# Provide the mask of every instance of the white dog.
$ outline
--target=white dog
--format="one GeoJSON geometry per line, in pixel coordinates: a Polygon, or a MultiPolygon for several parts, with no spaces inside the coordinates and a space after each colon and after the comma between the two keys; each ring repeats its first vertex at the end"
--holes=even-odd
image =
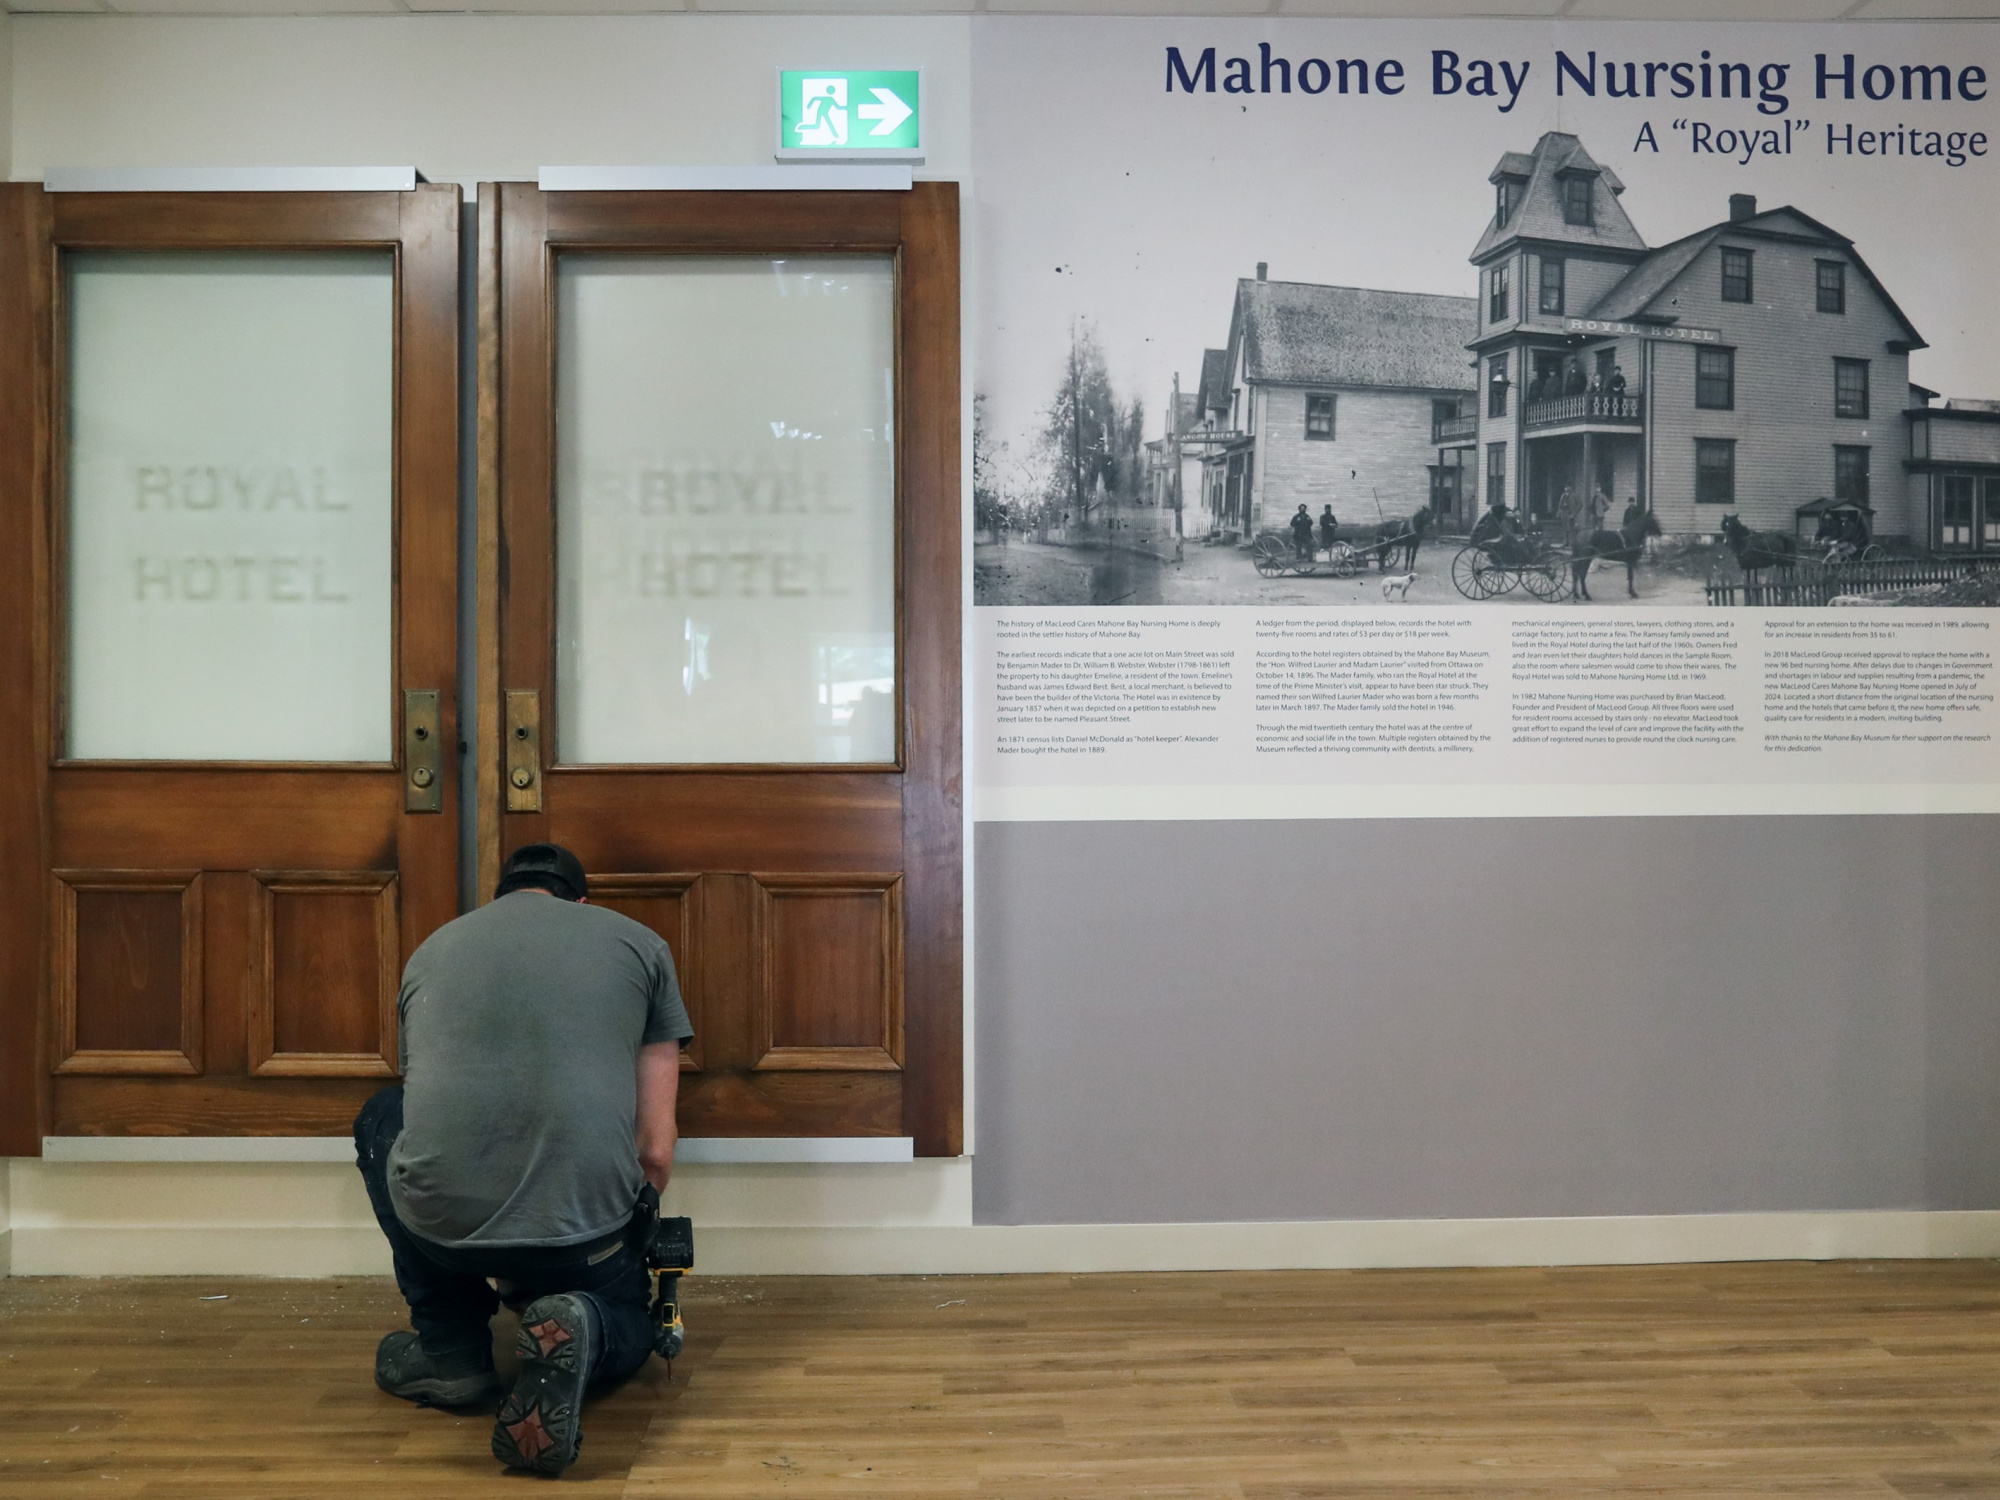
{"type": "Polygon", "coordinates": [[[1406,603],[1409,589],[1417,579],[1417,575],[1413,572],[1409,574],[1385,577],[1382,582],[1382,592],[1385,603],[1397,595],[1406,603]]]}

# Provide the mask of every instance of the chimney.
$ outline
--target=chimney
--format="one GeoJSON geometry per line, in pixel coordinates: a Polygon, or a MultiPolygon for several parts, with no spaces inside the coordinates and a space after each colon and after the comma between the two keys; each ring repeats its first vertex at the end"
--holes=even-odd
{"type": "Polygon", "coordinates": [[[1267,280],[1268,267],[1268,263],[1264,262],[1258,262],[1256,266],[1256,281],[1263,282],[1267,280]]]}
{"type": "Polygon", "coordinates": [[[1754,195],[1739,193],[1729,195],[1729,217],[1731,222],[1741,222],[1755,217],[1757,210],[1757,201],[1754,195]]]}

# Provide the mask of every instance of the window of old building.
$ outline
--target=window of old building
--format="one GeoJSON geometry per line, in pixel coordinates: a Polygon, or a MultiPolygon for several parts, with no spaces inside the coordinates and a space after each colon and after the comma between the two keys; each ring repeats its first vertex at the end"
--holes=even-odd
{"type": "Polygon", "coordinates": [[[1561,178],[1561,188],[1564,222],[1569,225],[1588,226],[1594,223],[1594,199],[1592,178],[1586,174],[1577,174],[1561,178]]]}
{"type": "Polygon", "coordinates": [[[1835,470],[1834,483],[1835,499],[1842,502],[1852,502],[1866,506],[1869,501],[1869,463],[1870,449],[1865,446],[1836,445],[1834,449],[1835,470]]]}
{"type": "Polygon", "coordinates": [[[1489,322],[1505,321],[1509,315],[1509,268],[1503,264],[1492,268],[1489,274],[1489,322]]]}
{"type": "Polygon", "coordinates": [[[1845,267],[1843,263],[1831,261],[1816,261],[1816,306],[1820,313],[1845,314],[1845,267]]]}
{"type": "Polygon", "coordinates": [[[1696,354],[1696,407],[1705,409],[1732,410],[1734,406],[1734,351],[1729,349],[1697,349],[1696,354]]]}
{"type": "Polygon", "coordinates": [[[1488,417],[1499,418],[1506,416],[1509,385],[1508,370],[1509,360],[1507,354],[1493,356],[1489,361],[1488,398],[1488,417]]]}
{"type": "Polygon", "coordinates": [[[1705,504],[1734,504],[1735,439],[1696,439],[1696,501],[1705,504]]]}
{"type": "Polygon", "coordinates": [[[1753,300],[1752,251],[1726,248],[1722,252],[1721,298],[1725,301],[1748,303],[1753,300]]]}
{"type": "Polygon", "coordinates": [[[1565,311],[1565,262],[1560,258],[1544,256],[1540,262],[1540,286],[1539,309],[1542,313],[1560,315],[1565,311]]]}
{"type": "Polygon", "coordinates": [[[1863,359],[1835,358],[1835,408],[1837,416],[1866,418],[1869,414],[1869,361],[1863,359]]]}
{"type": "Polygon", "coordinates": [[[1335,435],[1336,396],[1330,393],[1313,393],[1306,396],[1305,436],[1310,440],[1333,440],[1335,435]]]}
{"type": "Polygon", "coordinates": [[[1504,441],[1487,444],[1487,501],[1489,505],[1504,503],[1506,498],[1506,455],[1507,445],[1504,441]]]}
{"type": "Polygon", "coordinates": [[[1938,545],[1943,548],[1968,549],[1972,546],[1973,532],[1974,481],[1971,476],[1947,475],[1941,477],[1938,545]]]}

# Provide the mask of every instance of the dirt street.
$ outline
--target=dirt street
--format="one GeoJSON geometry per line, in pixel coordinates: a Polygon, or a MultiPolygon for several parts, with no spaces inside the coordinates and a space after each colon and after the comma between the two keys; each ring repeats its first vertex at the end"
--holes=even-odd
{"type": "MultiPolygon", "coordinates": [[[[1373,569],[1346,581],[1329,576],[1264,578],[1257,573],[1246,549],[1188,544],[1178,564],[1123,551],[1013,539],[1005,548],[981,541],[975,545],[975,602],[980,604],[1044,606],[1111,605],[1165,605],[1191,607],[1244,604],[1270,606],[1403,606],[1402,597],[1385,601],[1381,574],[1373,569]]],[[[1488,607],[1556,609],[1706,607],[1700,576],[1643,563],[1637,575],[1638,599],[1627,598],[1623,566],[1598,563],[1589,574],[1592,601],[1571,600],[1545,606],[1518,588],[1487,602],[1466,599],[1451,583],[1450,564],[1463,542],[1450,538],[1426,543],[1420,550],[1406,603],[1436,607],[1488,607]]]]}

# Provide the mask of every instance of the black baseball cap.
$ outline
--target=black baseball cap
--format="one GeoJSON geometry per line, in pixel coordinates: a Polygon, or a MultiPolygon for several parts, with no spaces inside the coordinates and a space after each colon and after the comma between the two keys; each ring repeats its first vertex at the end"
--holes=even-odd
{"type": "Polygon", "coordinates": [[[581,901],[587,893],[587,882],[583,866],[575,854],[560,845],[548,843],[535,843],[518,848],[505,862],[495,894],[497,898],[524,888],[540,888],[569,901],[581,901]]]}

